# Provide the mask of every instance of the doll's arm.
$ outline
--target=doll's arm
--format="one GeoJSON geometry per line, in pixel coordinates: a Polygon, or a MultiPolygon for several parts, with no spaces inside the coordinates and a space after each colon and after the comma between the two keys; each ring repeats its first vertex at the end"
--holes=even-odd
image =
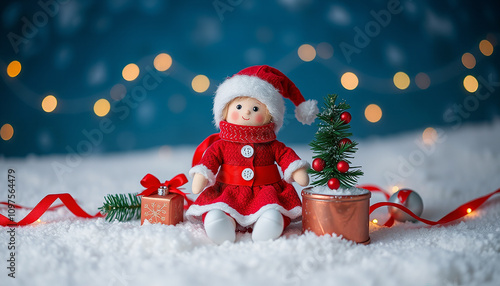
{"type": "Polygon", "coordinates": [[[292,173],[292,177],[295,182],[304,187],[308,185],[309,185],[309,176],[307,173],[307,168],[305,167],[298,169],[292,173]]]}
{"type": "Polygon", "coordinates": [[[203,176],[203,175],[199,173],[195,173],[193,177],[192,184],[192,193],[194,194],[198,194],[206,187],[208,183],[208,179],[203,176]]]}
{"type": "Polygon", "coordinates": [[[199,164],[190,169],[189,174],[193,177],[192,184],[192,192],[195,194],[202,192],[204,188],[214,185],[216,180],[216,174],[221,162],[220,163],[221,154],[219,154],[219,149],[212,145],[206,151],[201,160],[199,164]]]}
{"type": "Polygon", "coordinates": [[[301,160],[299,156],[290,148],[286,146],[282,143],[278,141],[273,142],[273,147],[275,154],[276,161],[282,169],[285,181],[289,183],[296,181],[299,185],[303,186],[307,186],[309,183],[309,177],[307,173],[307,169],[309,166],[308,162],[304,160],[301,160]]]}

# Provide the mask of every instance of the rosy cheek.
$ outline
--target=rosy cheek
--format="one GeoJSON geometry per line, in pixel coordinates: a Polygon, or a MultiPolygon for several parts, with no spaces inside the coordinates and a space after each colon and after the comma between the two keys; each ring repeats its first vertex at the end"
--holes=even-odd
{"type": "Polygon", "coordinates": [[[260,124],[264,124],[263,123],[265,119],[264,115],[260,114],[257,114],[255,117],[255,119],[256,123],[260,124]]]}
{"type": "Polygon", "coordinates": [[[238,112],[237,111],[233,111],[232,113],[231,111],[230,117],[232,121],[238,121],[239,117],[240,117],[238,112]]]}

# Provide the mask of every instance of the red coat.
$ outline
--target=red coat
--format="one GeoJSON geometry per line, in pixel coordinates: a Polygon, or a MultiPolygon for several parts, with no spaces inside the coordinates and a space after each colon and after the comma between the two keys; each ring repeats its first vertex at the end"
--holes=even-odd
{"type": "MultiPolygon", "coordinates": [[[[269,209],[279,210],[285,217],[294,220],[299,219],[301,215],[301,201],[294,187],[290,183],[294,180],[290,177],[294,171],[307,166],[307,162],[301,160],[294,151],[275,139],[259,140],[268,142],[258,143],[249,143],[247,139],[236,140],[231,136],[231,140],[244,142],[233,142],[226,140],[227,136],[220,136],[224,139],[215,142],[207,149],[199,164],[191,169],[190,174],[199,173],[205,176],[209,180],[209,185],[198,197],[185,214],[189,220],[199,220],[208,211],[214,209],[220,209],[235,219],[238,224],[244,227],[251,226],[263,212],[269,209]],[[275,162],[283,169],[284,179],[280,177],[275,162]]],[[[221,135],[223,130],[221,125],[221,135]]]]}

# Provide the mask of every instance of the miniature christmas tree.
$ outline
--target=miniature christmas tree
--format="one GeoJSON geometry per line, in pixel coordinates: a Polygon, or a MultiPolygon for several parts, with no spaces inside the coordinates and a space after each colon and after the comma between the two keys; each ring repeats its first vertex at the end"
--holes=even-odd
{"type": "Polygon", "coordinates": [[[357,177],[364,175],[359,166],[354,167],[350,166],[353,155],[357,150],[357,143],[349,139],[352,134],[349,130],[350,126],[351,114],[345,110],[351,107],[344,101],[336,105],[337,95],[328,95],[325,99],[325,104],[318,118],[320,120],[319,127],[314,139],[310,144],[314,154],[312,168],[307,171],[318,179],[311,184],[317,186],[321,186],[328,185],[329,189],[348,188],[353,187],[357,181],[357,177]]]}

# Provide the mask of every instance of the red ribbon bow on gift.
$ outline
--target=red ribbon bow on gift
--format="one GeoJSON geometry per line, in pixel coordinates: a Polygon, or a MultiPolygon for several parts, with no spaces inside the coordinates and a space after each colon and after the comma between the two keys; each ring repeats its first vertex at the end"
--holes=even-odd
{"type": "Polygon", "coordinates": [[[161,181],[153,175],[147,174],[140,182],[142,186],[147,189],[142,192],[137,196],[148,196],[156,193],[161,186],[165,186],[168,192],[176,193],[184,197],[189,207],[193,202],[187,197],[186,193],[177,188],[187,183],[188,181],[187,177],[183,174],[179,174],[170,180],[167,180],[163,183],[159,182],[161,181]]]}

